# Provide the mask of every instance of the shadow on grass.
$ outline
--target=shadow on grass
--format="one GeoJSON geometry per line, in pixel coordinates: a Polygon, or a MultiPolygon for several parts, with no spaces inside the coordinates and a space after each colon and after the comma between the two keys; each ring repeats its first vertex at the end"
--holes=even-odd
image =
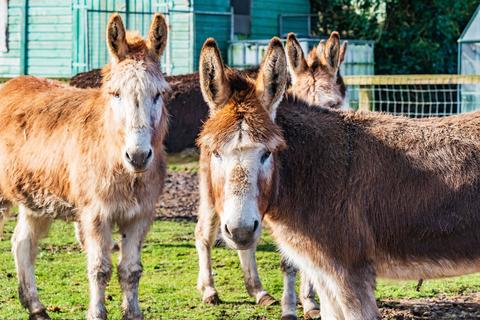
{"type": "Polygon", "coordinates": [[[266,243],[258,245],[256,250],[258,251],[267,252],[278,252],[278,250],[276,246],[272,243],[266,243]]]}
{"type": "Polygon", "coordinates": [[[164,248],[186,248],[190,249],[195,248],[195,247],[194,243],[165,243],[158,241],[160,242],[155,242],[155,245],[164,248]]]}
{"type": "MultiPolygon", "coordinates": [[[[156,240],[152,239],[148,241],[147,246],[152,246],[152,245],[165,248],[195,248],[194,240],[191,241],[193,242],[166,243],[160,240],[154,239],[156,240]]],[[[278,252],[278,251],[275,245],[270,243],[264,243],[266,244],[261,244],[256,247],[256,251],[265,252],[278,252]]],[[[218,245],[217,244],[213,247],[216,248],[221,248],[231,250],[236,250],[231,248],[227,247],[222,243],[218,245]]]]}

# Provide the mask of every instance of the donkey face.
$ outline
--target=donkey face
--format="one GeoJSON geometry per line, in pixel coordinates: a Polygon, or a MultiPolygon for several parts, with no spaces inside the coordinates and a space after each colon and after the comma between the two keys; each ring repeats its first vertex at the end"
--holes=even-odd
{"type": "Polygon", "coordinates": [[[137,34],[127,33],[120,16],[116,14],[111,17],[108,24],[106,38],[111,60],[110,65],[104,69],[104,82],[102,88],[109,102],[112,117],[111,121],[120,128],[119,133],[124,135],[124,141],[121,154],[125,167],[129,170],[137,173],[147,170],[155,154],[152,148],[152,141],[154,132],[159,129],[160,120],[164,114],[164,106],[163,95],[168,86],[161,72],[159,59],[166,45],[167,35],[167,27],[164,18],[161,14],[156,14],[152,22],[148,37],[146,41],[137,34]]]}
{"type": "Polygon", "coordinates": [[[345,56],[347,45],[346,41],[341,47],[338,32],[333,32],[326,43],[322,40],[317,47],[312,50],[309,55],[308,60],[305,59],[302,49],[294,34],[290,33],[288,36],[286,45],[287,61],[292,81],[292,86],[291,91],[297,97],[303,100],[310,105],[338,108],[342,106],[345,96],[345,86],[339,71],[345,56]]]}
{"type": "Polygon", "coordinates": [[[219,51],[213,39],[208,39],[203,46],[200,58],[200,81],[202,93],[210,108],[210,117],[205,124],[198,142],[202,150],[202,161],[207,161],[209,170],[207,178],[209,182],[209,193],[213,199],[216,211],[221,217],[221,231],[228,245],[238,249],[245,249],[254,245],[260,234],[262,215],[267,209],[270,196],[274,193],[275,163],[273,158],[276,151],[284,147],[284,141],[280,130],[274,122],[277,107],[282,98],[285,88],[287,75],[285,55],[280,40],[275,38],[271,41],[256,81],[224,67],[219,51]]]}

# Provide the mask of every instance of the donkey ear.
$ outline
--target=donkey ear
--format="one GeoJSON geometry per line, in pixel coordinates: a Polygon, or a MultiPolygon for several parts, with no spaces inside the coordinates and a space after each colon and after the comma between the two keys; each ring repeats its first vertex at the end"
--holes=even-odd
{"type": "Polygon", "coordinates": [[[226,76],[223,62],[219,50],[215,41],[213,38],[208,38],[203,45],[200,55],[199,69],[200,83],[202,94],[210,109],[210,114],[212,114],[223,106],[227,101],[230,96],[231,92],[230,86],[226,76]]]}
{"type": "Polygon", "coordinates": [[[126,33],[125,28],[120,15],[118,14],[113,14],[110,18],[108,22],[106,32],[107,46],[110,53],[111,57],[119,61],[123,60],[126,56],[128,52],[128,47],[126,39],[126,33]]]}
{"type": "Polygon", "coordinates": [[[338,32],[334,31],[331,34],[324,47],[323,54],[319,57],[322,64],[328,67],[332,74],[336,74],[338,70],[340,63],[340,54],[341,50],[340,45],[340,38],[338,32]]]}
{"type": "Polygon", "coordinates": [[[323,56],[323,51],[324,53],[326,41],[323,38],[319,43],[317,47],[316,48],[315,52],[318,59],[323,56]]]}
{"type": "Polygon", "coordinates": [[[312,49],[309,53],[307,59],[307,63],[310,67],[311,66],[316,62],[319,61],[320,58],[323,53],[324,48],[325,44],[325,40],[322,39],[317,46],[312,49]]]}
{"type": "Polygon", "coordinates": [[[346,40],[342,45],[340,49],[339,65],[344,62],[345,57],[348,44],[348,43],[346,40]]]}
{"type": "Polygon", "coordinates": [[[159,59],[161,56],[165,48],[167,43],[168,33],[168,28],[165,19],[163,15],[159,13],[155,14],[151,24],[150,29],[148,36],[147,42],[147,46],[151,54],[154,58],[159,59]]]}
{"type": "Polygon", "coordinates": [[[295,82],[297,77],[307,70],[308,67],[304,55],[303,51],[297,39],[293,33],[289,33],[287,38],[286,47],[286,54],[288,69],[290,73],[292,78],[292,82],[295,82]]]}
{"type": "Polygon", "coordinates": [[[256,95],[263,107],[269,112],[272,119],[275,119],[276,111],[279,103],[283,97],[287,80],[287,70],[285,52],[282,44],[279,38],[274,37],[270,42],[265,56],[262,63],[256,82],[256,95]]]}

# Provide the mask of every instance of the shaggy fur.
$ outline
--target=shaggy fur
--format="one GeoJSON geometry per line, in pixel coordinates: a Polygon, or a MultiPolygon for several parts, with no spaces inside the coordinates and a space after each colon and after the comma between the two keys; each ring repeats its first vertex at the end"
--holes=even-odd
{"type": "Polygon", "coordinates": [[[286,49],[287,60],[292,83],[289,93],[291,96],[311,106],[317,106],[348,109],[349,107],[345,103],[346,87],[340,72],[340,67],[344,60],[347,47],[347,41],[340,46],[340,40],[338,32],[332,32],[326,43],[322,40],[317,47],[312,49],[306,60],[301,47],[293,32],[287,36],[286,49]]]}
{"type": "MultiPolygon", "coordinates": [[[[101,89],[77,89],[54,81],[29,77],[21,77],[9,81],[0,90],[0,121],[4,124],[0,128],[0,202],[4,208],[13,203],[20,204],[19,220],[12,240],[20,286],[20,295],[23,305],[28,308],[32,319],[48,319],[45,308],[39,301],[34,282],[33,267],[37,240],[47,232],[50,221],[56,218],[78,222],[77,234],[87,253],[90,285],[90,298],[89,319],[105,319],[104,290],[111,273],[110,251],[112,229],[117,225],[123,234],[121,256],[119,266],[119,277],[124,294],[123,307],[125,319],[140,319],[142,316],[138,306],[138,281],[141,273],[140,250],[143,239],[154,216],[154,207],[163,187],[166,168],[163,141],[167,126],[167,115],[161,99],[161,118],[157,113],[145,116],[135,113],[130,117],[121,118],[122,111],[114,109],[112,104],[120,94],[132,93],[149,99],[165,90],[166,86],[158,62],[159,52],[155,45],[163,46],[167,33],[164,17],[156,14],[152,23],[152,30],[158,30],[147,42],[137,35],[126,33],[119,15],[113,15],[109,22],[106,34],[113,63],[104,69],[105,81],[101,89]],[[126,167],[123,148],[128,129],[134,126],[147,126],[151,132],[152,161],[144,173],[137,173],[126,167]],[[157,39],[160,32],[163,39],[157,39]]],[[[141,110],[145,101],[137,101],[137,109],[141,110]]]]}
{"type": "MultiPolygon", "coordinates": [[[[258,194],[257,204],[266,201],[267,205],[258,207],[285,257],[307,274],[322,298],[322,318],[367,319],[378,319],[379,315],[374,296],[376,276],[411,279],[451,276],[480,270],[479,200],[480,180],[480,112],[448,117],[418,120],[375,113],[346,112],[306,106],[294,103],[284,103],[279,106],[275,122],[267,123],[266,127],[277,126],[282,133],[280,137],[273,133],[272,138],[285,140],[287,149],[272,150],[274,164],[268,187],[258,194]]],[[[234,128],[242,128],[242,117],[233,122],[237,104],[253,106],[243,112],[262,119],[266,111],[258,107],[258,101],[238,101],[231,99],[205,123],[205,128],[200,137],[204,183],[213,206],[224,199],[217,198],[212,188],[217,184],[208,168],[209,156],[214,151],[204,138],[204,132],[211,136],[234,128]]],[[[244,77],[245,92],[253,91],[256,84],[244,77]]],[[[235,88],[230,82],[234,96],[243,96],[235,88]]],[[[231,139],[223,138],[223,145],[232,144],[231,139]]],[[[256,128],[248,135],[262,129],[256,128]]],[[[227,212],[217,212],[222,217],[227,212]]]]}
{"type": "MultiPolygon", "coordinates": [[[[224,104],[226,98],[230,97],[234,89],[233,98],[238,104],[235,111],[223,107],[223,117],[217,119],[231,119],[234,124],[237,118],[242,118],[247,115],[244,123],[248,127],[262,130],[249,138],[262,143],[274,142],[276,139],[270,139],[272,133],[276,132],[276,128],[271,126],[267,127],[271,122],[257,117],[248,117],[248,113],[243,112],[243,108],[254,108],[258,105],[242,105],[255,100],[256,90],[252,90],[251,84],[255,82],[255,78],[250,73],[233,71],[226,68],[225,73],[215,77],[215,66],[218,70],[220,61],[211,58],[220,56],[213,42],[207,42],[205,48],[215,54],[201,55],[201,63],[208,62],[213,68],[207,67],[206,75],[202,78],[206,81],[200,85],[210,89],[203,95],[210,106],[211,115],[218,111],[216,106],[224,104]]],[[[300,76],[295,79],[295,71],[291,69],[293,67],[292,56],[288,57],[290,72],[296,85],[290,89],[290,94],[285,97],[281,104],[296,103],[300,104],[315,100],[308,96],[301,96],[311,91],[320,99],[326,98],[327,104],[335,108],[339,108],[338,101],[343,103],[345,95],[345,86],[338,70],[335,74],[316,72],[309,69],[302,70],[300,76]],[[312,87],[316,84],[321,84],[320,86],[312,87]],[[298,92],[298,96],[293,93],[298,92]]],[[[203,292],[203,301],[217,303],[219,299],[213,284],[211,265],[209,261],[210,248],[215,238],[213,234],[218,228],[217,215],[208,212],[212,210],[206,202],[205,195],[201,192],[200,197],[199,220],[197,227],[197,246],[200,257],[199,289],[203,292]]],[[[252,248],[242,267],[245,276],[247,289],[251,295],[256,297],[257,302],[261,302],[269,304],[273,302],[273,298],[267,295],[260,282],[256,265],[254,248],[252,248]]],[[[316,317],[318,313],[318,305],[314,300],[312,285],[307,281],[302,281],[300,295],[305,315],[309,317],[316,317]]],[[[296,297],[294,286],[290,285],[285,287],[282,303],[282,314],[287,315],[296,314],[296,297]]],[[[214,139],[208,138],[210,129],[205,127],[204,135],[209,139],[208,143],[214,149],[219,147],[218,143],[234,136],[238,128],[234,125],[220,132],[215,129],[215,124],[210,128],[220,135],[214,139]]],[[[294,35],[290,34],[287,40],[287,54],[293,48],[298,55],[296,64],[302,63],[308,68],[308,64],[304,57],[299,44],[294,35]]],[[[296,272],[295,268],[286,268],[285,283],[295,283],[296,272]]],[[[331,47],[338,49],[342,54],[341,64],[346,48],[345,43],[340,50],[339,43],[332,40],[331,47]]],[[[217,197],[223,196],[222,182],[216,193],[217,197]]],[[[200,169],[201,189],[204,183],[202,178],[204,170],[200,169]]],[[[317,57],[317,48],[314,48],[311,55],[317,57]]],[[[224,202],[218,201],[217,206],[221,206],[224,202]]],[[[216,207],[217,211],[224,208],[216,207]]],[[[269,149],[275,148],[269,145],[269,149]]],[[[335,33],[330,37],[335,37],[335,33]]]]}

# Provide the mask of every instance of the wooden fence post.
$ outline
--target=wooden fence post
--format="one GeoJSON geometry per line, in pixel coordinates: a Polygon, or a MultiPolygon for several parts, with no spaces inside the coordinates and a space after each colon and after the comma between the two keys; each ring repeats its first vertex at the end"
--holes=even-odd
{"type": "Polygon", "coordinates": [[[372,97],[372,86],[363,85],[359,85],[359,106],[358,110],[363,111],[371,111],[372,109],[371,103],[372,97]]]}

